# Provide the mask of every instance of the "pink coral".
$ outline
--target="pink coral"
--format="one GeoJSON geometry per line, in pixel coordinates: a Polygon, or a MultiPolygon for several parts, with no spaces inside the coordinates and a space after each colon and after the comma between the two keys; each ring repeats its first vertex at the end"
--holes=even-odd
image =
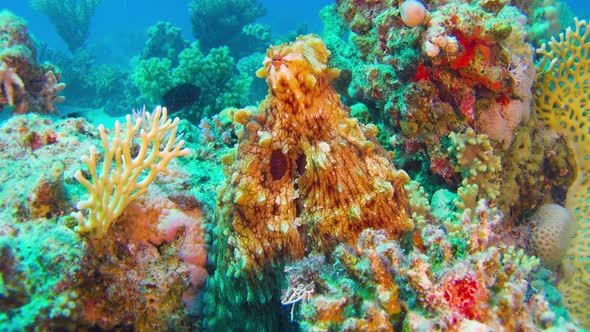
{"type": "Polygon", "coordinates": [[[399,8],[402,20],[406,26],[410,27],[414,27],[424,23],[426,16],[427,11],[423,4],[419,1],[413,0],[407,0],[402,3],[399,8]]]}
{"type": "Polygon", "coordinates": [[[150,189],[148,196],[139,198],[136,203],[131,204],[125,213],[126,219],[131,223],[139,223],[131,234],[136,240],[143,239],[155,245],[160,245],[165,242],[172,243],[179,239],[178,256],[188,267],[191,273],[191,283],[193,287],[201,287],[208,276],[205,268],[207,261],[207,251],[205,245],[205,236],[202,218],[202,211],[197,208],[186,210],[182,209],[162,194],[150,189]]]}
{"type": "Polygon", "coordinates": [[[170,243],[175,240],[179,231],[183,228],[184,238],[179,249],[179,257],[188,265],[191,272],[191,283],[193,287],[198,287],[202,285],[208,276],[208,274],[205,268],[207,261],[207,251],[205,247],[205,243],[204,232],[202,222],[202,212],[198,209],[191,211],[183,211],[173,208],[162,213],[166,214],[160,219],[160,223],[157,228],[160,233],[166,242],[170,243]]]}

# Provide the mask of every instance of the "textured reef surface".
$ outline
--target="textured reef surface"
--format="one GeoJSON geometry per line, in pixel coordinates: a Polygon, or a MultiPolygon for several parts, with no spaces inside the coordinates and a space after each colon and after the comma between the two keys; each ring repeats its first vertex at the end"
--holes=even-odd
{"type": "Polygon", "coordinates": [[[279,37],[257,20],[266,10],[257,0],[192,0],[188,9],[194,40],[188,40],[172,22],[157,21],[147,32],[142,51],[126,67],[98,62],[86,40],[92,15],[101,1],[31,0],[31,6],[48,17],[68,47],[68,53],[53,52],[29,34],[25,20],[5,10],[0,13],[0,193],[0,331],[581,331],[590,329],[590,61],[589,20],[570,16],[566,5],[555,0],[340,0],[320,11],[324,29],[314,34],[298,31],[279,37]]]}

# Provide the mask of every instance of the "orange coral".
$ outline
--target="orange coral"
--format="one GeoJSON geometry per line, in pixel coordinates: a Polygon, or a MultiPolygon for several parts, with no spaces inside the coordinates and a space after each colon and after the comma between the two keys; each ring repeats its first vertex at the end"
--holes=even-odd
{"type": "Polygon", "coordinates": [[[379,146],[375,137],[377,130],[373,125],[364,126],[351,116],[329,83],[338,75],[338,70],[326,67],[329,52],[321,39],[313,34],[297,38],[296,42],[270,48],[257,76],[266,78],[270,93],[255,116],[244,111],[235,113],[235,120],[245,125],[241,134],[234,164],[226,169],[229,184],[221,191],[221,205],[226,206],[225,217],[232,222],[228,243],[233,249],[234,257],[241,260],[246,270],[257,269],[272,261],[280,253],[282,257],[300,258],[306,249],[328,250],[341,241],[354,246],[363,228],[382,228],[395,237],[414,227],[408,216],[407,199],[403,186],[409,179],[405,172],[395,170],[389,154],[379,146]]]}

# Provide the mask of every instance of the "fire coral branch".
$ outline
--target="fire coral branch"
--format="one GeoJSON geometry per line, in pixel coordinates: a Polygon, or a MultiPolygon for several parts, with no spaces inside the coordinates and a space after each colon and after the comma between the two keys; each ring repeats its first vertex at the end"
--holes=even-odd
{"type": "Polygon", "coordinates": [[[110,226],[122,213],[128,204],[146,191],[149,185],[159,173],[168,173],[167,165],[173,158],[189,154],[189,149],[181,149],[184,144],[183,140],[176,142],[176,134],[179,118],[171,120],[167,118],[167,109],[159,106],[151,113],[143,113],[133,123],[129,114],[126,118],[127,131],[122,138],[121,124],[117,121],[115,125],[115,138],[109,143],[104,126],[100,125],[99,131],[104,149],[104,154],[101,172],[97,173],[97,152],[93,146],[90,150],[90,156],[83,156],[82,160],[88,167],[90,174],[90,180],[80,171],[76,172],[75,177],[90,192],[90,197],[86,200],[80,201],[77,205],[78,210],[87,210],[87,218],[80,212],[72,214],[79,220],[78,230],[83,233],[91,232],[94,236],[101,238],[108,230],[110,226]],[[133,139],[137,137],[138,130],[141,141],[138,152],[132,157],[133,145],[133,139]]]}

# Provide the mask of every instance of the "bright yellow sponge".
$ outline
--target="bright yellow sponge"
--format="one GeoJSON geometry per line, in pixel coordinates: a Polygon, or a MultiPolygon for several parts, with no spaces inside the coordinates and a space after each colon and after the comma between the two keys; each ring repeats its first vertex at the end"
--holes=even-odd
{"type": "Polygon", "coordinates": [[[575,30],[568,29],[559,35],[559,39],[553,39],[536,51],[541,57],[537,87],[537,108],[540,116],[548,126],[566,137],[575,155],[577,167],[576,179],[568,190],[565,207],[576,216],[578,224],[576,235],[564,261],[565,276],[557,286],[564,296],[565,303],[574,319],[584,328],[590,329],[590,277],[590,119],[589,101],[590,97],[590,34],[588,21],[575,19],[575,30]]]}

